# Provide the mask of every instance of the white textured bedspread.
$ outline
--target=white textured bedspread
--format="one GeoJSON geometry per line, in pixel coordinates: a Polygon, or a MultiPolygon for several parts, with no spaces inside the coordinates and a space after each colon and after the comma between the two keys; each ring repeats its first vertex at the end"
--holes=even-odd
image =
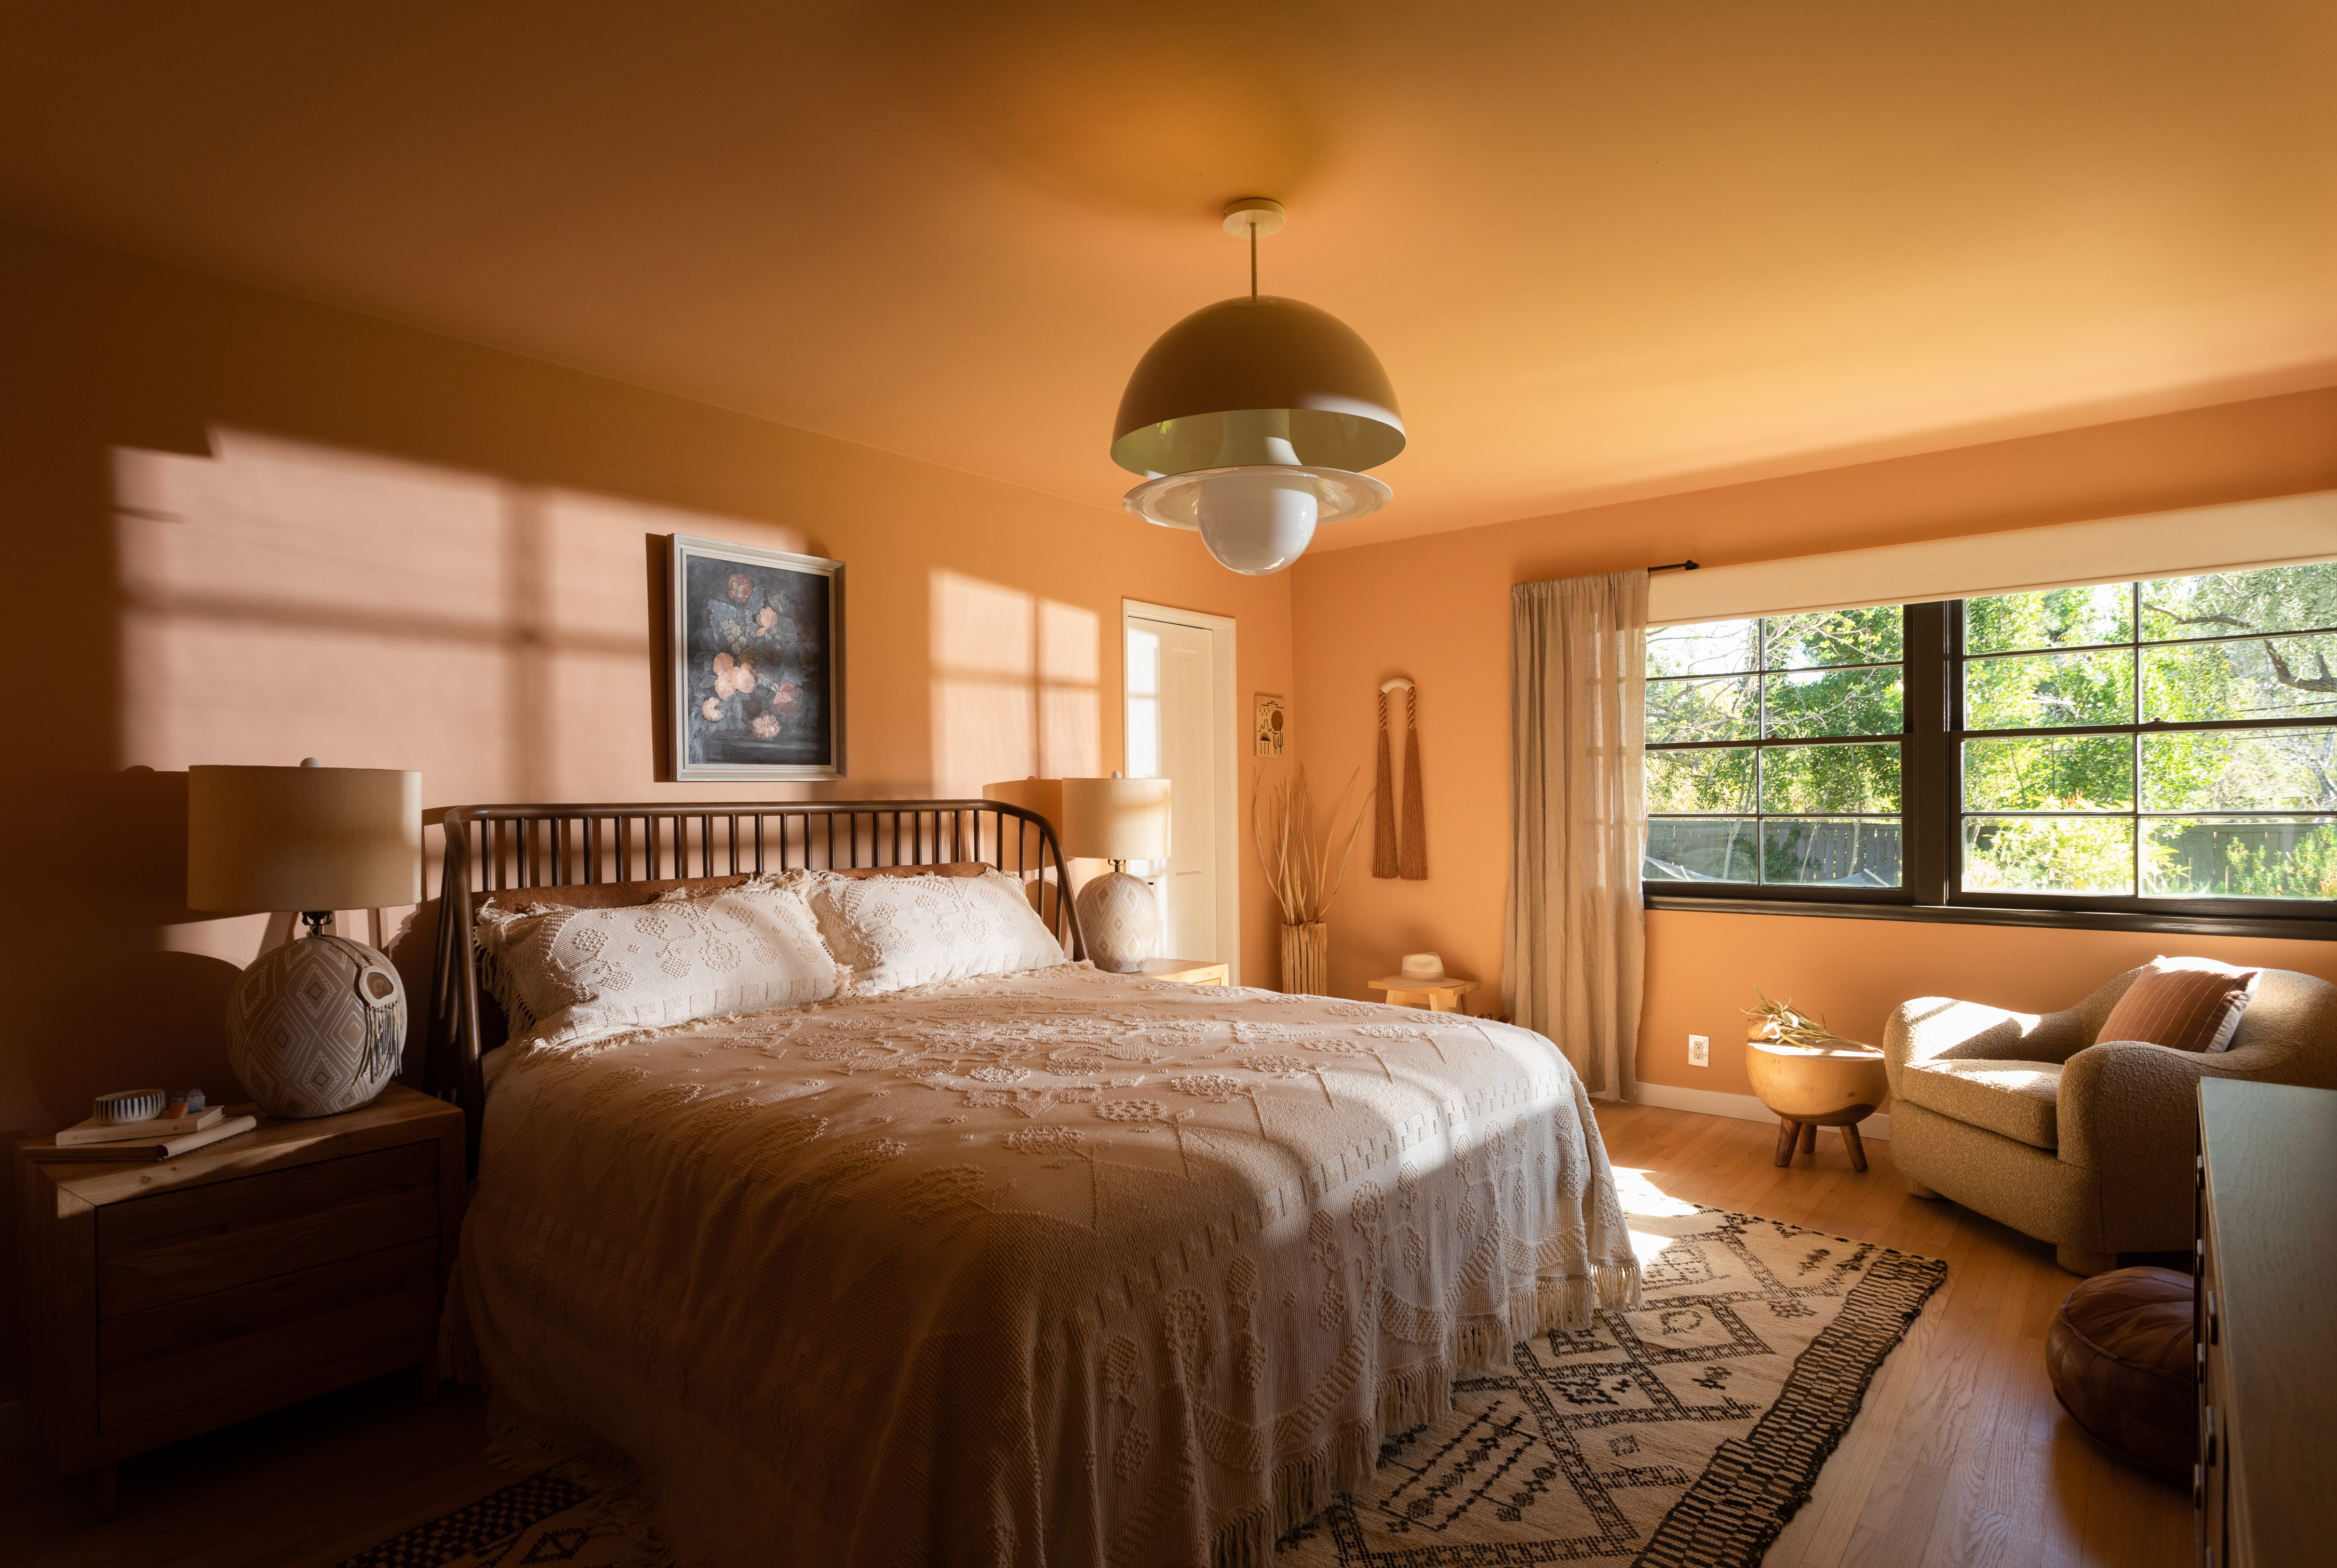
{"type": "Polygon", "coordinates": [[[1454,1373],[1504,1363],[1514,1340],[1637,1300],[1638,1275],[1606,1157],[1580,1082],[1549,1042],[1525,1029],[1379,1004],[1134,979],[1071,967],[756,1014],[584,1047],[509,1047],[493,1065],[479,1184],[465,1223],[447,1334],[454,1365],[484,1371],[505,1440],[517,1451],[631,1466],[683,1564],[1265,1564],[1274,1538],[1367,1475],[1382,1437],[1443,1412],[1454,1373]]]}

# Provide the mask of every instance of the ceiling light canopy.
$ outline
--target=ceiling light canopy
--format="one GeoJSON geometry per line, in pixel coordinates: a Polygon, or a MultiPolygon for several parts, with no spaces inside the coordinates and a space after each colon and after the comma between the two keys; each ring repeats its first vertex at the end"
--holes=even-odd
{"type": "Polygon", "coordinates": [[[1283,207],[1266,198],[1243,198],[1225,209],[1225,228],[1250,239],[1252,293],[1204,307],[1170,327],[1141,358],[1123,393],[1110,452],[1115,463],[1147,478],[1123,498],[1130,513],[1161,525],[1198,530],[1213,558],[1236,572],[1260,575],[1286,568],[1306,547],[1318,525],[1365,515],[1393,498],[1387,485],[1359,472],[1398,456],[1407,439],[1387,376],[1367,343],[1337,318],[1303,301],[1257,294],[1257,241],[1284,227],[1283,207]]]}

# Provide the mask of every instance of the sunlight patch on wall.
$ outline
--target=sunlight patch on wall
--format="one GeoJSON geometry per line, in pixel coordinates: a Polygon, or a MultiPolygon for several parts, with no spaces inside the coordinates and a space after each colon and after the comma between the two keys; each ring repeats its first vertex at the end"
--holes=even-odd
{"type": "MultiPolygon", "coordinates": [[[[791,529],[514,483],[495,476],[240,431],[216,430],[210,457],[124,447],[113,459],[124,647],[118,760],[166,772],[208,763],[291,765],[312,754],[329,765],[420,769],[426,808],[482,801],[642,799],[687,793],[658,783],[652,699],[663,660],[651,644],[650,536],[680,532],[799,552],[805,539],[791,529]]],[[[247,921],[214,921],[165,936],[165,945],[196,950],[227,940],[245,963],[254,948],[247,921]]],[[[426,834],[425,887],[435,887],[439,838],[426,834]]]]}
{"type": "Polygon", "coordinates": [[[1094,612],[953,572],[936,570],[929,577],[932,615],[934,790],[941,797],[978,796],[984,782],[1028,777],[1092,776],[1099,769],[1100,721],[1099,681],[1100,617],[1094,612]]]}
{"type": "Polygon", "coordinates": [[[1100,769],[1100,616],[1090,609],[1042,600],[1039,607],[1039,673],[1040,773],[1042,777],[1090,777],[1100,769]]]}

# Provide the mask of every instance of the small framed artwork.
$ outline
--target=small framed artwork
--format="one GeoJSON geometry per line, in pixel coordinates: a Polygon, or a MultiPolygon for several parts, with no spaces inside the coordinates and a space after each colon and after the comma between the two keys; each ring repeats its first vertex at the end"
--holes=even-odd
{"type": "Polygon", "coordinates": [[[1283,699],[1276,695],[1255,694],[1254,756],[1277,758],[1284,756],[1286,716],[1283,699]]]}
{"type": "Polygon", "coordinates": [[[674,776],[683,781],[836,779],[845,777],[843,562],[676,534],[671,538],[669,660],[674,776]]]}

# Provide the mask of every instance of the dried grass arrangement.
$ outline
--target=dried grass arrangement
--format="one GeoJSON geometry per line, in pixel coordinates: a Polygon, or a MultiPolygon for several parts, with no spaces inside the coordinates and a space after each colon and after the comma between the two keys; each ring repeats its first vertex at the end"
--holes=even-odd
{"type": "Polygon", "coordinates": [[[1747,1037],[1800,1048],[1816,1048],[1836,1044],[1854,1044],[1829,1030],[1822,1015],[1814,1016],[1798,1009],[1789,1001],[1771,1000],[1756,988],[1759,1004],[1743,1010],[1752,1022],[1747,1037]]]}
{"type": "Polygon", "coordinates": [[[1353,774],[1334,802],[1319,834],[1303,764],[1296,764],[1273,785],[1261,775],[1253,791],[1253,830],[1262,863],[1288,926],[1323,923],[1345,877],[1371,795],[1358,800],[1343,841],[1335,827],[1362,769],[1353,774]],[[1338,848],[1335,868],[1332,858],[1335,843],[1338,848]]]}

